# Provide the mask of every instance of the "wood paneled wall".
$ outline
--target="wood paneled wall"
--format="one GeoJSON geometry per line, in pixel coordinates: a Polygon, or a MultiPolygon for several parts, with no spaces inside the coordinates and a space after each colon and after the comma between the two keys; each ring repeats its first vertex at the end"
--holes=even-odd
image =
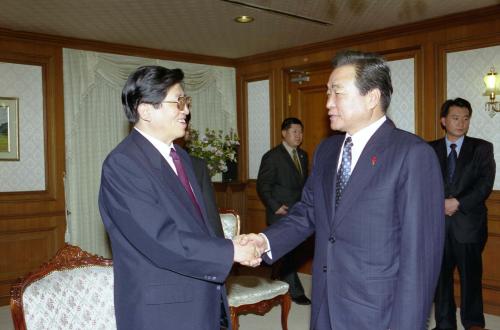
{"type": "MultiPolygon", "coordinates": [[[[428,141],[443,136],[439,123],[439,108],[446,98],[446,54],[449,52],[500,45],[500,4],[492,7],[430,20],[412,24],[295,48],[243,58],[237,60],[238,112],[238,129],[243,138],[241,149],[244,153],[247,149],[245,142],[247,138],[246,106],[247,102],[245,91],[246,83],[260,77],[270,80],[271,126],[271,145],[276,145],[281,139],[279,128],[282,120],[291,114],[287,104],[288,91],[287,82],[289,69],[303,69],[320,67],[329,62],[336,52],[343,49],[355,49],[383,54],[388,60],[402,59],[411,57],[415,59],[415,79],[416,133],[428,141]]],[[[500,315],[500,235],[500,191],[494,191],[487,203],[489,208],[489,239],[483,257],[485,266],[483,288],[486,312],[500,315]]],[[[246,229],[260,230],[266,226],[264,208],[256,193],[254,181],[249,181],[246,194],[248,199],[247,220],[251,222],[246,229]]],[[[241,173],[247,173],[245,155],[243,155],[241,173]]],[[[307,140],[307,126],[304,134],[307,140]]],[[[500,120],[496,117],[491,120],[500,120]]]]}
{"type": "MultiPolygon", "coordinates": [[[[64,244],[65,216],[64,189],[63,185],[64,167],[64,127],[63,104],[62,52],[60,48],[41,44],[20,41],[15,39],[0,37],[0,62],[34,65],[42,67],[44,136],[45,152],[45,168],[46,188],[42,191],[14,192],[0,192],[0,305],[7,304],[9,300],[11,284],[19,277],[24,275],[52,257],[58,249],[64,244]]],[[[21,157],[23,157],[23,143],[22,139],[20,143],[21,157]]],[[[20,127],[24,122],[20,121],[20,127]]]]}
{"type": "Polygon", "coordinates": [[[483,263],[484,267],[483,272],[483,292],[486,311],[500,316],[500,268],[499,264],[500,256],[500,191],[494,191],[488,200],[487,205],[489,213],[488,218],[488,240],[483,255],[483,263]]]}

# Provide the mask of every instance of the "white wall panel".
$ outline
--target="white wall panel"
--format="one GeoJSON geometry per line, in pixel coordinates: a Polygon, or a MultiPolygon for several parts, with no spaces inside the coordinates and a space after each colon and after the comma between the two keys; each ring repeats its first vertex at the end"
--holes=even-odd
{"type": "Polygon", "coordinates": [[[388,117],[393,120],[397,127],[410,132],[415,133],[415,91],[414,58],[401,60],[388,61],[388,64],[391,70],[391,78],[394,92],[393,93],[390,106],[387,113],[388,117]]]}
{"type": "Polygon", "coordinates": [[[259,81],[251,82],[247,83],[248,107],[248,129],[249,151],[249,179],[256,179],[257,177],[262,155],[270,149],[270,112],[269,89],[269,80],[263,80],[259,81]]]}
{"type": "Polygon", "coordinates": [[[43,101],[42,70],[40,66],[25,65],[0,62],[0,97],[17,97],[19,101],[19,145],[20,161],[0,161],[0,192],[29,191],[38,191],[45,190],[45,169],[43,101]]]}

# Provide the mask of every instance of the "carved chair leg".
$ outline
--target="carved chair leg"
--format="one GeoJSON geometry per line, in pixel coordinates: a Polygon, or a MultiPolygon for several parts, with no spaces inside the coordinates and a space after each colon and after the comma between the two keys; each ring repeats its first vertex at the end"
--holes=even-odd
{"type": "Polygon", "coordinates": [[[233,330],[238,330],[239,328],[239,323],[238,316],[236,310],[236,308],[232,307],[230,307],[230,315],[232,327],[233,330]]]}
{"type": "Polygon", "coordinates": [[[282,304],[282,311],[281,316],[282,330],[288,330],[287,323],[288,316],[291,306],[291,298],[289,293],[285,293],[287,294],[283,295],[282,304]]]}

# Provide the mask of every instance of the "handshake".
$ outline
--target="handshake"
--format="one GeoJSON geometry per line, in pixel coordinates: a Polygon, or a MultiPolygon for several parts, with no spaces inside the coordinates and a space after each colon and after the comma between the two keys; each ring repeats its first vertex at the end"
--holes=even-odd
{"type": "Polygon", "coordinates": [[[263,234],[243,234],[233,238],[234,254],[234,261],[246,266],[253,267],[259,266],[262,260],[261,255],[265,252],[269,250],[267,240],[263,234]]]}

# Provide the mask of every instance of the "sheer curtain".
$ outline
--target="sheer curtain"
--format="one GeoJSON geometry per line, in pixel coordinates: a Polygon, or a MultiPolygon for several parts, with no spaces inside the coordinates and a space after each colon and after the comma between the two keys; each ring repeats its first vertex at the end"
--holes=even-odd
{"type": "Polygon", "coordinates": [[[185,92],[193,97],[192,118],[191,122],[193,127],[203,131],[207,128],[220,129],[226,132],[231,128],[236,129],[236,115],[235,72],[233,68],[133,57],[69,49],[64,49],[64,91],[65,113],[66,165],[65,187],[66,191],[67,223],[66,241],[79,246],[85,250],[109,257],[111,254],[105,230],[102,224],[97,203],[101,166],[105,156],[128,134],[129,126],[121,107],[121,90],[129,74],[141,65],[159,65],[169,68],[181,68],[185,74],[185,92]]]}

